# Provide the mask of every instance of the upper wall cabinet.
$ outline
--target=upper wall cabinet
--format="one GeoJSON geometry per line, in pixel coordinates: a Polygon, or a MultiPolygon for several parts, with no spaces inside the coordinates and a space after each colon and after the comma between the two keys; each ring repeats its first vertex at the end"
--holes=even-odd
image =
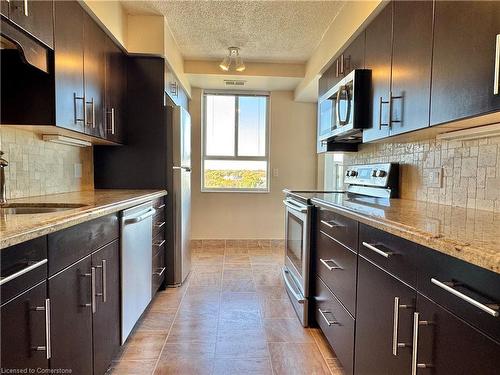
{"type": "Polygon", "coordinates": [[[391,71],[392,33],[393,3],[389,3],[381,12],[370,24],[366,30],[365,68],[372,70],[372,83],[371,96],[372,100],[370,110],[372,127],[363,131],[363,142],[386,137],[390,135],[389,126],[389,114],[391,71]]]}
{"type": "Polygon", "coordinates": [[[29,0],[13,0],[9,1],[1,1],[1,14],[6,17],[17,26],[49,47],[54,48],[53,21],[53,14],[54,2],[49,0],[45,1],[29,0]]]}
{"type": "Polygon", "coordinates": [[[393,44],[390,110],[391,116],[390,133],[394,135],[418,129],[429,127],[429,106],[432,48],[433,5],[432,1],[395,1],[393,4],[394,8],[393,27],[393,44]]]}
{"type": "Polygon", "coordinates": [[[462,118],[469,117],[500,110],[500,96],[498,92],[499,74],[498,70],[500,27],[500,3],[493,1],[457,1],[451,2],[438,0],[435,4],[435,18],[432,81],[431,110],[430,123],[435,125],[462,118]],[[494,87],[496,81],[497,87],[494,87]]]}

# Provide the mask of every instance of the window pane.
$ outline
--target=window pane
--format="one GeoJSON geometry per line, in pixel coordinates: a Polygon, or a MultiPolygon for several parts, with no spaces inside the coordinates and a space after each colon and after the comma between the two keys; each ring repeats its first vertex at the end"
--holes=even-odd
{"type": "Polygon", "coordinates": [[[267,101],[267,97],[249,97],[241,96],[239,98],[238,129],[238,156],[265,156],[266,148],[266,132],[267,110],[266,112],[267,101]]]}
{"type": "Polygon", "coordinates": [[[206,95],[206,132],[205,136],[206,144],[206,155],[217,156],[234,156],[235,119],[235,96],[206,95]]]}
{"type": "Polygon", "coordinates": [[[208,189],[215,189],[219,188],[232,189],[267,189],[267,161],[248,161],[226,160],[206,160],[204,163],[204,187],[208,189]]]}

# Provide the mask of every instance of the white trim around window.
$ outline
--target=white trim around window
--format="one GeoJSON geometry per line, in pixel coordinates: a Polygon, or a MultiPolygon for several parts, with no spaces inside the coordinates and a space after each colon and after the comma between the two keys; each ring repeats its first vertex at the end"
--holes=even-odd
{"type": "Polygon", "coordinates": [[[201,192],[227,192],[254,193],[266,193],[270,192],[270,162],[269,157],[270,139],[270,97],[269,92],[256,91],[212,90],[206,90],[203,92],[202,109],[201,149],[201,192]],[[234,145],[233,155],[217,155],[212,153],[208,156],[206,152],[207,148],[207,96],[217,96],[215,95],[228,96],[235,96],[234,135],[233,141],[234,145]],[[226,161],[245,162],[266,162],[266,186],[261,188],[260,187],[252,188],[241,188],[231,187],[227,188],[221,187],[205,187],[205,161],[217,161],[222,162],[226,161]],[[239,131],[239,98],[242,97],[265,97],[266,101],[265,128],[264,155],[260,156],[245,156],[239,155],[239,131]]]}

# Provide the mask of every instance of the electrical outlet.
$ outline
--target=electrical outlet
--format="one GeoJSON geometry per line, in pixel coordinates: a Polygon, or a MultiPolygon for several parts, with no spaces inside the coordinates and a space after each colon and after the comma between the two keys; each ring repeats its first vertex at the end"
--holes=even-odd
{"type": "Polygon", "coordinates": [[[443,186],[443,168],[439,168],[439,169],[430,170],[428,178],[429,183],[429,187],[433,187],[442,188],[443,186]]]}
{"type": "Polygon", "coordinates": [[[277,177],[279,176],[279,172],[278,168],[273,168],[273,177],[277,177]]]}
{"type": "Polygon", "coordinates": [[[82,176],[82,164],[80,163],[75,163],[74,166],[74,177],[77,178],[81,178],[82,176]]]}

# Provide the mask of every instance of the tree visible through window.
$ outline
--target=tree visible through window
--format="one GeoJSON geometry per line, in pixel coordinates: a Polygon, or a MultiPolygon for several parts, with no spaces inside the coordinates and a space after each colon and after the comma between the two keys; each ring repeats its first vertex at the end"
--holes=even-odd
{"type": "Polygon", "coordinates": [[[203,158],[202,163],[202,190],[207,191],[268,191],[269,187],[268,169],[268,105],[269,99],[268,95],[217,93],[204,93],[203,158]]]}

